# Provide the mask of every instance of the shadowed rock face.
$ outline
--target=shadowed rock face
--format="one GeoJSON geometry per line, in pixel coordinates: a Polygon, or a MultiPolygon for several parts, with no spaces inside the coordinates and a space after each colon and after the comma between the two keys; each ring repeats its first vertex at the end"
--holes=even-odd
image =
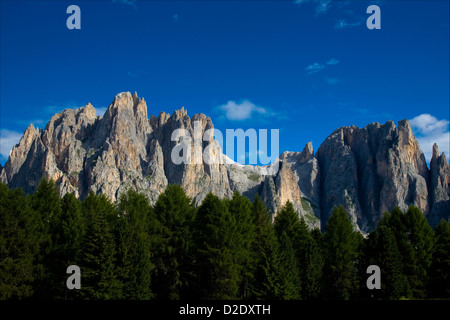
{"type": "Polygon", "coordinates": [[[356,228],[364,232],[370,231],[379,220],[383,212],[392,210],[396,205],[403,209],[412,204],[419,206],[434,225],[442,218],[449,219],[450,203],[450,168],[444,154],[440,155],[437,146],[433,146],[433,155],[429,170],[422,153],[407,120],[400,121],[397,129],[392,120],[383,125],[375,123],[360,129],[354,126],[338,128],[324,141],[315,156],[311,142],[307,144],[301,152],[284,152],[279,158],[279,170],[273,175],[264,175],[268,168],[228,162],[217,141],[202,139],[206,132],[211,138],[213,126],[211,119],[203,114],[197,114],[190,118],[183,107],[170,115],[163,112],[148,119],[146,101],[135,94],[125,92],[117,95],[101,119],[91,104],[79,109],[68,109],[52,117],[44,129],[36,129],[32,124],[28,127],[18,145],[14,147],[4,168],[0,167],[0,180],[12,187],[20,187],[27,193],[33,192],[43,177],[53,179],[58,185],[61,195],[70,192],[83,199],[91,189],[97,193],[103,193],[115,202],[130,186],[145,193],[153,203],[167,185],[176,183],[182,186],[198,206],[210,191],[221,197],[231,197],[235,190],[252,199],[258,194],[275,216],[278,209],[288,201],[292,202],[299,213],[311,227],[324,227],[334,205],[344,205],[356,228]],[[175,164],[171,159],[172,150],[179,141],[172,141],[172,134],[178,129],[185,129],[192,138],[189,142],[192,164],[175,164]],[[203,156],[219,158],[221,163],[209,164],[203,156]]]}
{"type": "Polygon", "coordinates": [[[398,206],[405,211],[409,205],[413,204],[421,208],[426,216],[430,211],[429,190],[429,171],[423,154],[416,139],[413,135],[408,120],[399,121],[398,130],[392,121],[388,121],[385,125],[371,124],[362,129],[353,126],[341,128],[332,133],[320,147],[316,155],[319,162],[321,174],[321,197],[322,219],[326,221],[331,213],[333,206],[342,204],[350,215],[353,222],[363,230],[368,230],[375,226],[384,211],[391,211],[394,206],[398,206]]]}
{"type": "Polygon", "coordinates": [[[432,225],[437,225],[442,218],[449,220],[450,210],[450,167],[444,154],[439,155],[438,145],[434,144],[432,158],[430,164],[430,179],[431,199],[430,197],[431,206],[430,221],[432,225]]]}

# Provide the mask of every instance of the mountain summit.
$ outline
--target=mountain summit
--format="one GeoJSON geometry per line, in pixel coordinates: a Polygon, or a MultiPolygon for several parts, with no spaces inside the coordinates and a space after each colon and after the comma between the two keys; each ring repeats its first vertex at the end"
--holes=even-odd
{"type": "MultiPolygon", "coordinates": [[[[52,179],[57,183],[61,195],[70,192],[83,199],[91,189],[97,193],[103,193],[114,201],[130,187],[145,193],[153,203],[159,195],[169,184],[180,184],[198,205],[210,191],[221,197],[231,197],[236,190],[251,199],[259,195],[270,210],[276,214],[277,210],[289,200],[310,226],[319,227],[325,225],[334,205],[343,205],[349,214],[356,228],[364,232],[371,231],[383,214],[397,206],[404,210],[411,204],[418,206],[434,226],[441,218],[449,219],[450,205],[450,168],[444,154],[440,155],[437,145],[433,146],[433,157],[428,168],[423,154],[407,120],[400,121],[397,128],[392,120],[384,124],[372,123],[363,128],[352,126],[338,128],[324,141],[315,154],[311,143],[306,144],[302,152],[283,152],[279,158],[279,170],[272,175],[264,175],[264,167],[225,162],[208,164],[205,160],[191,164],[175,164],[171,159],[171,152],[177,143],[171,139],[173,131],[183,129],[195,136],[194,122],[201,120],[201,136],[214,128],[210,118],[200,113],[190,118],[184,108],[177,110],[171,115],[161,112],[158,117],[152,115],[148,120],[146,101],[135,93],[124,92],[117,95],[102,117],[96,115],[94,107],[90,104],[78,109],[67,109],[53,116],[43,130],[30,125],[17,145],[13,148],[4,168],[0,168],[0,181],[14,188],[19,187],[28,193],[34,192],[43,177],[52,179]]],[[[191,151],[208,149],[211,155],[227,160],[216,140],[200,141],[193,139],[191,151]]]]}

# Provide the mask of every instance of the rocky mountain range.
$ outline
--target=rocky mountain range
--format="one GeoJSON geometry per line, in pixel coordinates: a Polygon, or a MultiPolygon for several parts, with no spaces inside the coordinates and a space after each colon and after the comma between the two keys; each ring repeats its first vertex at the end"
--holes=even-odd
{"type": "Polygon", "coordinates": [[[19,187],[31,194],[44,176],[56,182],[61,195],[70,192],[83,199],[91,189],[97,193],[103,193],[114,201],[130,187],[145,193],[153,203],[168,184],[180,184],[198,206],[210,191],[221,197],[231,197],[236,190],[251,199],[258,194],[270,210],[276,215],[277,210],[290,199],[295,208],[311,227],[324,227],[334,205],[343,205],[349,214],[356,229],[367,232],[373,228],[385,211],[391,211],[396,205],[405,210],[410,203],[418,206],[433,226],[442,218],[449,219],[450,205],[450,168],[444,154],[440,154],[436,144],[433,148],[433,154],[429,170],[423,154],[407,120],[400,121],[397,128],[392,120],[384,124],[372,123],[363,128],[352,126],[338,128],[326,139],[315,154],[311,143],[306,144],[301,152],[285,152],[280,155],[276,173],[267,176],[267,167],[261,166],[243,165],[227,160],[217,141],[193,140],[191,151],[208,149],[209,155],[224,160],[221,164],[204,162],[188,164],[175,164],[171,159],[172,148],[178,143],[170,138],[175,129],[185,129],[194,136],[194,122],[201,120],[201,134],[212,134],[213,125],[210,118],[200,113],[190,118],[184,108],[175,111],[172,115],[162,112],[157,116],[148,117],[146,101],[135,93],[124,92],[117,95],[102,117],[97,115],[91,103],[79,109],[67,109],[53,116],[44,129],[37,129],[31,124],[26,130],[19,143],[12,150],[9,158],[4,167],[0,167],[0,181],[14,188],[19,187]]]}

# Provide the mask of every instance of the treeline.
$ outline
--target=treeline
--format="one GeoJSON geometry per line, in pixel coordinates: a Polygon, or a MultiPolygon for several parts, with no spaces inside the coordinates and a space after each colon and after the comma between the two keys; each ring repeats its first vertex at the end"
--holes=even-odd
{"type": "Polygon", "coordinates": [[[103,195],[89,194],[82,202],[69,193],[60,199],[54,182],[43,179],[34,195],[24,195],[21,190],[12,190],[0,183],[0,299],[310,299],[357,299],[450,298],[450,224],[444,220],[433,230],[419,209],[412,206],[404,213],[397,208],[383,216],[377,227],[366,240],[359,232],[355,232],[343,207],[335,208],[327,224],[325,233],[309,229],[289,202],[278,213],[273,224],[263,202],[257,197],[253,202],[236,192],[232,199],[223,200],[212,194],[207,195],[201,206],[196,209],[180,185],[169,186],[152,207],[144,195],[131,190],[113,204],[103,195]],[[69,265],[78,265],[81,270],[81,290],[68,290],[66,286],[67,275],[66,270],[69,265]],[[378,265],[381,270],[381,290],[369,290],[365,284],[369,276],[366,272],[368,265],[378,265]]]}

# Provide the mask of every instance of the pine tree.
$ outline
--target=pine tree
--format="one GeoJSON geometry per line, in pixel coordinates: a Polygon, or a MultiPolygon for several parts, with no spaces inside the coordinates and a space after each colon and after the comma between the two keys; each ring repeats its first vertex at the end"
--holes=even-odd
{"type": "Polygon", "coordinates": [[[61,200],[61,216],[55,223],[55,229],[52,234],[53,242],[53,255],[55,259],[56,271],[53,276],[59,283],[57,287],[53,288],[53,297],[67,299],[74,298],[78,294],[72,290],[68,290],[66,284],[67,276],[66,271],[68,266],[73,265],[78,265],[80,259],[82,240],[85,233],[85,223],[82,216],[81,207],[81,203],[73,194],[67,193],[61,200]]]}
{"type": "MultiPolygon", "coordinates": [[[[382,283],[381,290],[370,290],[370,292],[366,291],[366,295],[373,296],[383,299],[397,299],[408,295],[408,287],[407,280],[403,272],[403,265],[402,258],[397,245],[394,233],[388,226],[381,224],[369,236],[366,247],[365,254],[368,257],[365,266],[372,265],[376,265],[380,267],[382,283]]],[[[367,274],[363,277],[367,279],[367,274]]]]}
{"type": "Polygon", "coordinates": [[[286,203],[277,214],[274,221],[274,226],[277,237],[280,239],[283,232],[288,236],[291,242],[296,238],[299,232],[300,221],[298,213],[295,210],[292,203],[288,200],[286,203]]]}
{"type": "Polygon", "coordinates": [[[414,297],[423,298],[426,296],[426,288],[429,278],[429,274],[428,274],[432,259],[432,254],[434,247],[433,231],[420,209],[411,205],[408,209],[405,216],[408,238],[413,249],[414,253],[414,268],[413,266],[414,274],[409,274],[409,281],[414,297]]]}
{"type": "Polygon", "coordinates": [[[157,230],[157,234],[160,242],[155,248],[155,254],[156,266],[153,287],[158,299],[181,299],[190,297],[189,287],[190,286],[194,276],[192,252],[192,227],[195,216],[195,209],[190,198],[187,197],[183,188],[178,185],[171,185],[159,196],[154,208],[154,215],[156,220],[157,230]]]}
{"type": "Polygon", "coordinates": [[[257,194],[252,207],[253,221],[256,232],[252,247],[253,260],[255,264],[254,270],[254,274],[250,282],[250,297],[265,300],[273,300],[282,298],[281,270],[279,252],[279,244],[274,231],[269,215],[265,206],[257,194]]]}
{"type": "Polygon", "coordinates": [[[302,287],[301,295],[303,299],[316,299],[320,296],[321,290],[322,272],[324,261],[321,250],[318,243],[313,237],[306,224],[305,220],[302,218],[300,221],[296,244],[297,248],[297,259],[300,272],[300,280],[302,287]]]}
{"type": "Polygon", "coordinates": [[[333,299],[350,299],[356,290],[357,277],[356,273],[355,264],[357,257],[359,240],[356,236],[349,218],[341,205],[339,208],[335,207],[327,223],[324,238],[325,261],[324,270],[324,275],[325,297],[333,299]]]}
{"type": "Polygon", "coordinates": [[[300,256],[299,242],[300,228],[300,222],[298,213],[295,211],[292,202],[288,201],[281,209],[276,216],[274,222],[274,229],[280,244],[280,256],[282,263],[281,264],[284,288],[284,299],[300,299],[300,295],[302,291],[302,286],[298,263],[300,256]],[[291,254],[293,254],[293,263],[291,260],[291,254]]]}
{"type": "Polygon", "coordinates": [[[48,180],[44,178],[40,183],[37,189],[31,198],[31,204],[38,221],[37,228],[39,236],[40,234],[39,245],[40,249],[39,258],[37,262],[38,270],[36,277],[35,290],[35,295],[37,299],[61,298],[59,293],[65,290],[62,286],[60,274],[65,274],[65,269],[61,270],[61,265],[54,242],[59,227],[62,212],[59,194],[56,185],[53,180],[48,180]]]}
{"type": "Polygon", "coordinates": [[[281,276],[282,288],[282,298],[285,300],[300,300],[301,285],[300,280],[299,270],[296,257],[295,252],[290,239],[285,231],[283,231],[279,239],[280,245],[281,276]]]}
{"type": "Polygon", "coordinates": [[[88,222],[86,234],[83,243],[83,252],[80,264],[81,274],[81,288],[80,293],[84,299],[99,299],[103,300],[108,299],[114,299],[120,297],[121,283],[116,279],[115,264],[115,249],[114,240],[110,230],[110,226],[107,219],[115,216],[115,210],[113,206],[104,195],[97,196],[91,191],[82,204],[83,214],[88,222]]]}
{"type": "Polygon", "coordinates": [[[198,270],[198,280],[196,286],[196,290],[199,299],[234,299],[238,297],[239,269],[236,259],[235,249],[232,245],[236,236],[236,224],[225,203],[216,196],[210,193],[205,198],[197,213],[195,223],[194,238],[196,250],[196,263],[198,270]]]}
{"type": "Polygon", "coordinates": [[[252,206],[251,202],[237,191],[233,194],[233,198],[228,203],[229,211],[236,223],[236,235],[233,239],[234,241],[233,246],[237,255],[236,257],[236,261],[240,268],[239,295],[241,299],[248,298],[249,295],[248,288],[254,273],[254,262],[255,258],[252,254],[251,250],[252,244],[256,235],[255,232],[255,227],[253,223],[252,210],[252,206]]]}
{"type": "Polygon", "coordinates": [[[430,269],[430,283],[429,288],[431,297],[450,299],[450,223],[442,219],[439,224],[435,229],[435,248],[432,259],[432,263],[430,269]]]}
{"type": "Polygon", "coordinates": [[[0,300],[9,299],[22,299],[31,297],[34,292],[33,283],[35,279],[35,261],[39,252],[38,235],[36,228],[37,221],[29,208],[29,202],[20,189],[11,190],[4,184],[0,182],[0,300]]]}
{"type": "Polygon", "coordinates": [[[395,234],[397,245],[402,258],[404,268],[403,272],[406,276],[408,280],[408,285],[414,298],[422,298],[426,296],[426,288],[428,281],[428,275],[433,249],[433,232],[422,212],[418,208],[411,205],[405,214],[397,207],[380,222],[389,226],[395,234]]]}
{"type": "Polygon", "coordinates": [[[148,200],[146,196],[130,189],[129,191],[121,196],[119,202],[119,214],[116,220],[115,228],[116,240],[116,270],[117,278],[122,286],[122,291],[121,298],[129,300],[146,300],[152,298],[151,289],[151,273],[153,266],[150,259],[151,253],[151,243],[150,236],[148,232],[148,226],[151,208],[148,200]]]}

